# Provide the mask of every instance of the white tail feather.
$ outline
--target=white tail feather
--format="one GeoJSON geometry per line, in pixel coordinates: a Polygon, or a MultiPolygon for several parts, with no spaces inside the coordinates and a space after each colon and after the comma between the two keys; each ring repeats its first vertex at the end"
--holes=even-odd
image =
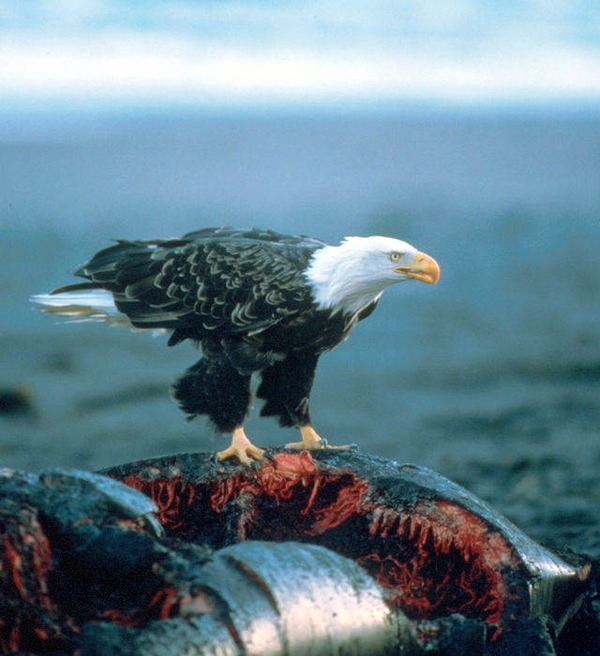
{"type": "Polygon", "coordinates": [[[105,290],[89,290],[85,291],[64,292],[56,294],[38,294],[30,297],[31,302],[40,310],[52,314],[68,317],[74,322],[85,321],[101,321],[115,326],[132,327],[129,319],[117,310],[111,293],[105,290]]]}

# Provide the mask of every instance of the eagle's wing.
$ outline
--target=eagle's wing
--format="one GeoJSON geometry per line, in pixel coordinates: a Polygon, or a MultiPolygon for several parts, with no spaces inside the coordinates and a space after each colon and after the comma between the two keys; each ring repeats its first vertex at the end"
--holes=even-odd
{"type": "Polygon", "coordinates": [[[299,312],[310,303],[310,292],[303,274],[314,251],[325,244],[319,241],[300,237],[289,237],[270,232],[242,231],[231,229],[208,229],[189,234],[178,240],[160,241],[121,241],[97,254],[75,273],[91,281],[62,289],[102,288],[112,292],[117,309],[128,317],[134,327],[175,329],[171,343],[190,337],[199,338],[207,334],[232,335],[242,333],[258,333],[299,312]]]}
{"type": "Polygon", "coordinates": [[[318,248],[328,245],[324,242],[314,238],[303,235],[289,235],[269,230],[264,230],[255,228],[251,229],[247,229],[228,227],[221,227],[217,228],[206,228],[184,234],[182,240],[192,241],[210,240],[214,239],[231,241],[240,239],[264,242],[312,247],[318,248]]]}

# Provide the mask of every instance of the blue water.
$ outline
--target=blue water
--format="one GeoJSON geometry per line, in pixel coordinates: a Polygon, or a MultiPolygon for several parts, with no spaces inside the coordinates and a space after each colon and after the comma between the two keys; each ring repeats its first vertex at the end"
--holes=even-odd
{"type": "MultiPolygon", "coordinates": [[[[600,117],[589,115],[423,115],[324,117],[295,116],[192,117],[153,116],[5,117],[0,126],[0,250],[0,340],[4,363],[0,385],[21,384],[33,391],[42,421],[34,428],[5,420],[0,452],[7,464],[37,468],[53,458],[60,464],[95,467],[171,450],[214,448],[220,444],[203,424],[185,425],[166,395],[91,413],[82,412],[80,400],[154,381],[166,385],[197,356],[185,345],[167,351],[164,340],[109,330],[102,326],[62,326],[29,310],[27,296],[70,282],[68,271],[112,239],[168,237],[209,225],[232,224],[308,234],[334,242],[349,234],[385,234],[409,241],[438,260],[443,274],[436,288],[411,282],[388,290],[379,309],[342,346],[321,360],[313,402],[316,427],[335,442],[352,441],[381,455],[432,466],[499,504],[522,523],[538,525],[544,536],[573,532],[573,512],[595,550],[600,516],[591,511],[600,496],[600,117]],[[545,510],[549,489],[558,504],[550,514],[545,510]],[[107,430],[134,437],[106,440],[107,430]],[[70,447],[56,448],[68,432],[70,447]]],[[[249,425],[258,442],[282,442],[290,437],[269,421],[253,419],[249,425]]]]}

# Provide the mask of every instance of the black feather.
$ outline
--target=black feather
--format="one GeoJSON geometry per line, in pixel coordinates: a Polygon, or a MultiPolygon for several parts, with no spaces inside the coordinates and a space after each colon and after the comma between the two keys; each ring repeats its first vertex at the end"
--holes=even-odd
{"type": "Polygon", "coordinates": [[[75,272],[88,281],[75,284],[56,291],[103,289],[112,292],[116,307],[138,328],[171,328],[169,347],[189,338],[201,344],[204,357],[186,372],[174,387],[174,395],[187,415],[207,414],[219,430],[230,431],[241,425],[250,405],[250,378],[253,372],[261,372],[262,380],[257,393],[265,402],[262,415],[277,415],[282,425],[305,425],[310,421],[308,401],[319,355],[338,344],[359,320],[369,315],[377,305],[375,301],[357,315],[332,314],[316,307],[305,273],[314,253],[326,245],[321,241],[303,236],[290,236],[270,231],[227,228],[208,228],[188,233],[180,239],[144,241],[119,241],[98,253],[75,272]]]}
{"type": "Polygon", "coordinates": [[[195,337],[218,331],[220,335],[235,335],[264,329],[280,322],[282,317],[277,308],[286,307],[285,315],[303,312],[312,303],[303,273],[313,253],[325,244],[313,239],[287,236],[268,231],[242,230],[222,228],[196,231],[179,240],[119,242],[100,252],[76,272],[90,281],[89,288],[104,288],[112,291],[118,309],[129,317],[135,327],[181,328],[187,333],[192,328],[195,337]]]}

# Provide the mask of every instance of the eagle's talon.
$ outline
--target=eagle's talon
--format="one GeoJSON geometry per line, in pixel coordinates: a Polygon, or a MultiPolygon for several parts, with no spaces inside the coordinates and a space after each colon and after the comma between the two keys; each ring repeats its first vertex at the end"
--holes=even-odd
{"type": "Polygon", "coordinates": [[[358,444],[354,443],[343,445],[327,445],[326,449],[332,451],[348,451],[355,452],[359,450],[358,444]]]}
{"type": "Polygon", "coordinates": [[[237,458],[240,463],[251,468],[255,462],[262,460],[266,450],[257,447],[251,443],[241,427],[234,431],[231,444],[227,449],[217,452],[216,456],[218,463],[229,458],[237,458]]]}
{"type": "Polygon", "coordinates": [[[345,445],[332,445],[328,443],[328,441],[322,438],[320,441],[315,442],[307,441],[295,442],[284,445],[284,448],[294,450],[300,450],[319,451],[323,450],[328,451],[345,451],[356,452],[360,449],[357,444],[353,443],[345,445]]]}
{"type": "Polygon", "coordinates": [[[320,437],[310,425],[300,426],[301,437],[302,435],[302,441],[289,443],[285,445],[285,448],[297,450],[320,450],[330,448],[328,441],[325,439],[320,437]]]}
{"type": "Polygon", "coordinates": [[[239,449],[234,447],[229,447],[229,448],[219,452],[217,452],[216,457],[217,462],[221,462],[230,458],[237,458],[240,464],[250,467],[262,459],[263,450],[256,447],[243,449],[239,449]]]}
{"type": "Polygon", "coordinates": [[[293,450],[310,450],[310,451],[323,449],[325,447],[320,443],[313,443],[301,441],[302,442],[294,442],[285,444],[283,448],[293,450]]]}

